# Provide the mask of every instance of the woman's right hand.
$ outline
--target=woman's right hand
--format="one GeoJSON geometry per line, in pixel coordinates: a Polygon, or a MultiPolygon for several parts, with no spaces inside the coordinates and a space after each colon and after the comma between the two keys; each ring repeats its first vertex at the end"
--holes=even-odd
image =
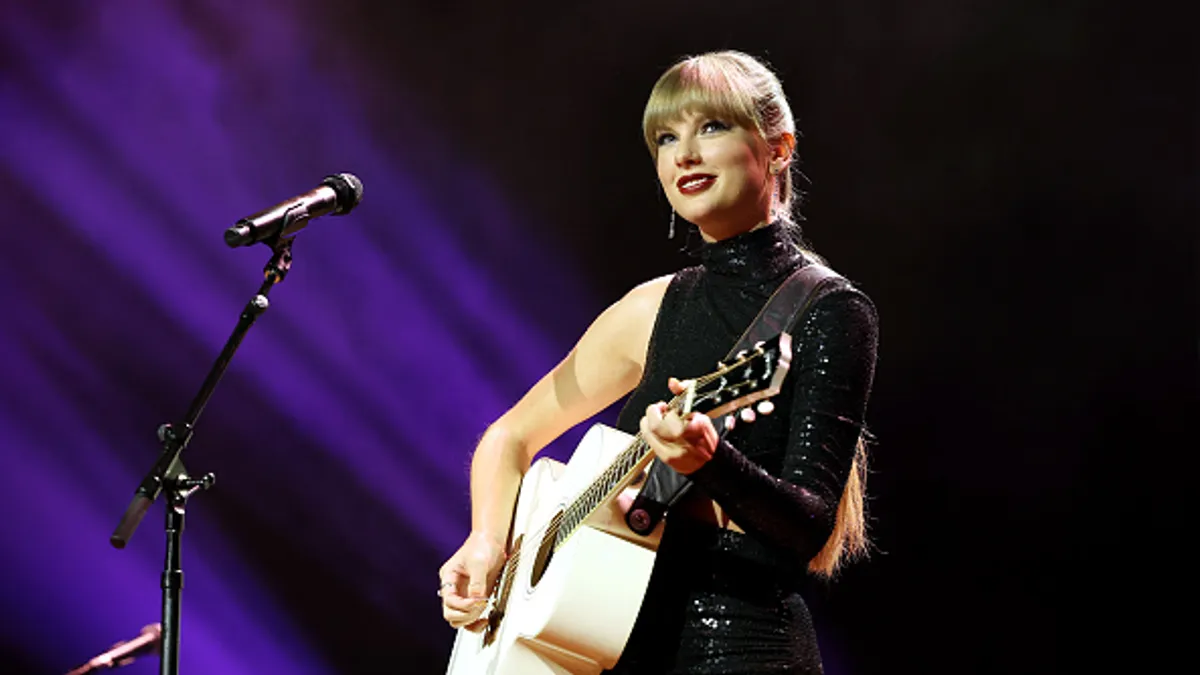
{"type": "Polygon", "coordinates": [[[472,531],[461,547],[444,563],[439,572],[441,586],[439,592],[442,599],[443,616],[452,627],[479,630],[487,621],[479,618],[487,605],[488,598],[506,558],[504,543],[500,538],[478,531],[472,531]]]}

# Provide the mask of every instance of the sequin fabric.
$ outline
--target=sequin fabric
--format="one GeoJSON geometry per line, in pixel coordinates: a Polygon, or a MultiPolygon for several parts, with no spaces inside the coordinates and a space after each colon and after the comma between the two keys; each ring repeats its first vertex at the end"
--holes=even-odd
{"type": "MultiPolygon", "coordinates": [[[[775,397],[776,412],[750,424],[738,423],[723,439],[713,459],[690,476],[695,484],[685,499],[714,499],[746,531],[746,535],[669,516],[644,602],[628,644],[612,673],[645,675],[684,674],[822,673],[820,654],[807,607],[797,591],[809,560],[828,539],[862,425],[874,370],[877,336],[876,309],[865,295],[846,283],[819,297],[794,328],[793,364],[780,394],[775,397]]],[[[648,404],[670,398],[667,377],[695,377],[711,371],[741,335],[776,288],[793,271],[808,262],[779,223],[698,249],[701,264],[676,273],[663,299],[652,336],[643,377],[620,414],[617,427],[633,433],[648,404]]]]}

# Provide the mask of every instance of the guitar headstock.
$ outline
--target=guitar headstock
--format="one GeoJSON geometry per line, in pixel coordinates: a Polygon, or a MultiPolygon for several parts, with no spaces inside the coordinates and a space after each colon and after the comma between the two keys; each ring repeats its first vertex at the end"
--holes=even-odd
{"type": "Polygon", "coordinates": [[[791,354],[791,336],[784,331],[770,340],[758,343],[754,347],[739,353],[727,364],[721,364],[718,370],[685,383],[691,390],[679,395],[687,400],[684,411],[693,410],[706,414],[711,418],[717,418],[775,396],[779,391],[790,366],[791,354]]]}

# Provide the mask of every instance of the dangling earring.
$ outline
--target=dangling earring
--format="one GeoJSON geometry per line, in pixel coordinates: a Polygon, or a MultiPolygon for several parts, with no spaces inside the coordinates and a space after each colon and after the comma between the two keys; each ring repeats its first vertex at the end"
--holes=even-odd
{"type": "Polygon", "coordinates": [[[675,224],[676,212],[672,209],[670,218],[669,222],[668,239],[673,239],[675,235],[675,224]]]}

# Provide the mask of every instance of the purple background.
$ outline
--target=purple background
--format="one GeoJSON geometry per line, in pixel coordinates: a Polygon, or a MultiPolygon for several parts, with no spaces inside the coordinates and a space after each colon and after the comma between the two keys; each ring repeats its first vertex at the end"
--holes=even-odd
{"type": "MultiPolygon", "coordinates": [[[[124,552],[106,541],[157,450],[153,429],[182,415],[258,281],[266,248],[227,250],[220,234],[234,220],[315,186],[325,174],[351,170],[367,185],[361,207],[345,218],[319,220],[297,238],[295,267],[235,357],[184,458],[193,473],[216,471],[217,487],[193,500],[184,544],[183,671],[213,673],[441,673],[453,634],[439,619],[435,571],[466,534],[468,453],[485,427],[564,354],[592,317],[634,284],[689,263],[665,237],[667,211],[639,135],[640,108],[656,76],[679,55],[728,46],[767,56],[783,77],[802,127],[802,169],[810,178],[806,231],[816,247],[871,294],[882,312],[882,349],[870,421],[879,440],[871,485],[877,555],[809,595],[830,673],[1055,672],[1086,662],[1151,666],[1172,634],[1153,625],[1159,594],[1122,592],[1124,573],[1162,575],[1157,558],[1127,563],[1169,536],[1165,517],[1181,503],[1170,453],[1196,447],[1183,425],[1197,409],[1196,56],[1184,48],[1184,21],[1111,3],[960,2],[724,3],[502,3],[7,1],[0,17],[0,300],[4,309],[0,338],[0,672],[61,673],[159,618],[162,516],[157,505],[124,552]]],[[[155,673],[154,659],[142,659],[126,672],[155,673]]],[[[549,450],[565,456],[582,428],[549,450]]]]}

